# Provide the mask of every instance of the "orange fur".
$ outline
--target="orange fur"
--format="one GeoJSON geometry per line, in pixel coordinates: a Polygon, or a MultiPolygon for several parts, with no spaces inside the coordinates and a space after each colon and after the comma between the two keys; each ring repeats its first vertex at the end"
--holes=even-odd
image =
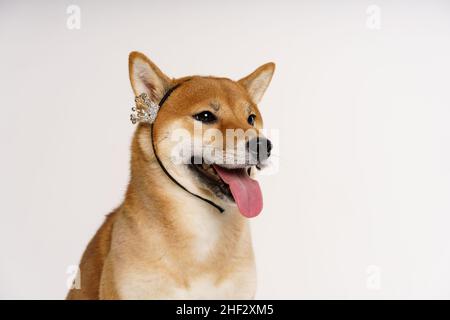
{"type": "MultiPolygon", "coordinates": [[[[85,250],[80,264],[81,288],[70,290],[66,299],[118,299],[153,298],[157,299],[186,298],[253,298],[255,291],[255,266],[248,221],[232,206],[228,206],[224,214],[218,213],[216,209],[182,190],[163,173],[154,156],[150,138],[150,125],[139,123],[133,138],[131,150],[131,176],[125,198],[121,206],[108,216],[85,250]]],[[[249,110],[257,115],[256,128],[262,127],[262,119],[256,104],[270,81],[274,68],[274,64],[266,64],[247,77],[238,82],[223,78],[194,76],[173,93],[159,113],[154,126],[154,136],[159,156],[167,156],[170,146],[165,137],[174,125],[191,130],[192,115],[202,110],[211,101],[220,105],[220,122],[214,126],[223,132],[228,128],[248,129],[249,125],[246,121],[249,110]],[[265,71],[269,78],[255,95],[258,83],[252,83],[252,78],[260,77],[265,71]]],[[[162,94],[171,86],[187,78],[169,79],[150,60],[140,53],[134,52],[130,54],[130,78],[135,94],[140,94],[143,87],[153,99],[160,99],[162,94]],[[137,63],[143,63],[144,69],[134,70],[137,63]]],[[[206,198],[213,199],[214,194],[198,185],[198,191],[206,198]]]]}

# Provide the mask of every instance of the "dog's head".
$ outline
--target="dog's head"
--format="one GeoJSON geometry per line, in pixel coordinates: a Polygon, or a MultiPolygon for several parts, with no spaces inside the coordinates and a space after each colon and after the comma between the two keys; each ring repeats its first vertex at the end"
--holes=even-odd
{"type": "Polygon", "coordinates": [[[262,209],[262,196],[258,183],[252,178],[256,170],[264,166],[269,158],[272,146],[270,141],[263,136],[261,132],[263,121],[257,106],[270,82],[275,68],[274,63],[268,63],[260,67],[249,75],[237,81],[225,78],[196,76],[172,79],[167,76],[142,53],[132,52],[129,58],[129,70],[132,87],[136,96],[145,93],[152,102],[163,104],[158,113],[152,129],[148,123],[139,124],[154,132],[139,137],[141,151],[150,159],[154,159],[156,154],[167,173],[188,191],[221,207],[226,208],[238,206],[240,212],[247,217],[256,216],[262,209]]]}

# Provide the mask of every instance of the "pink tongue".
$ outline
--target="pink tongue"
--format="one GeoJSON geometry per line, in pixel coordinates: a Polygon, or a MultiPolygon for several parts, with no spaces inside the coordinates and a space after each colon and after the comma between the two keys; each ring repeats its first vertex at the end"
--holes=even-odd
{"type": "Polygon", "coordinates": [[[244,169],[228,169],[214,165],[215,169],[223,181],[229,185],[231,192],[242,215],[248,218],[255,217],[261,212],[263,205],[262,194],[258,182],[250,178],[244,169]]]}

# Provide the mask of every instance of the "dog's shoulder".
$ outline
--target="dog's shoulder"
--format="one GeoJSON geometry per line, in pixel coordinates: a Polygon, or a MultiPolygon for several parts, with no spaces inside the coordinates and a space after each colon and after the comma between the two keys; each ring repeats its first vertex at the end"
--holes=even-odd
{"type": "Polygon", "coordinates": [[[79,267],[80,288],[75,288],[70,290],[67,296],[68,300],[77,299],[99,299],[99,288],[104,262],[110,249],[112,232],[113,226],[118,214],[119,208],[107,215],[103,223],[89,243],[83,254],[79,267]]]}

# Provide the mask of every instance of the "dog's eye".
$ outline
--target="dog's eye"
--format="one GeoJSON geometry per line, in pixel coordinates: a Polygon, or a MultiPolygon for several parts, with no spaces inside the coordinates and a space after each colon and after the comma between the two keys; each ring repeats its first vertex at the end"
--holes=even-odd
{"type": "Polygon", "coordinates": [[[200,121],[204,123],[211,123],[216,121],[217,119],[217,118],[212,112],[208,111],[203,111],[193,116],[195,120],[200,121]]]}
{"type": "Polygon", "coordinates": [[[249,124],[253,126],[254,126],[256,117],[257,116],[253,114],[249,116],[247,121],[248,121],[249,124]]]}

